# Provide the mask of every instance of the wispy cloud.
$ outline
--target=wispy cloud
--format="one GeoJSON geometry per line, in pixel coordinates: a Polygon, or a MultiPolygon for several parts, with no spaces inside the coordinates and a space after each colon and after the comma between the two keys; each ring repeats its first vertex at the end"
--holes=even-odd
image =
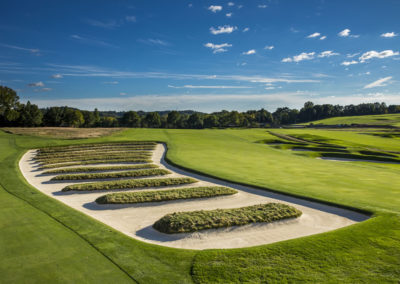
{"type": "Polygon", "coordinates": [[[358,53],[350,54],[345,55],[349,58],[352,58],[357,56],[361,53],[359,51],[358,53]]]}
{"type": "Polygon", "coordinates": [[[321,34],[317,32],[314,33],[309,35],[308,34],[307,38],[312,38],[319,37],[321,34]]]}
{"type": "Polygon", "coordinates": [[[91,19],[86,19],[86,22],[90,25],[96,27],[98,27],[108,29],[113,29],[120,26],[120,24],[116,21],[114,20],[102,21],[91,19]]]}
{"type": "Polygon", "coordinates": [[[23,51],[29,52],[36,55],[39,55],[40,51],[39,49],[27,48],[13,45],[5,44],[0,43],[0,46],[12,49],[23,51]]]}
{"type": "Polygon", "coordinates": [[[251,29],[248,27],[247,27],[243,29],[242,32],[247,32],[251,29]]]}
{"type": "Polygon", "coordinates": [[[60,74],[55,74],[51,76],[51,78],[58,79],[60,79],[64,77],[60,74]]]}
{"type": "Polygon", "coordinates": [[[360,62],[353,60],[350,61],[344,61],[340,64],[346,66],[357,64],[360,62]]]}
{"type": "Polygon", "coordinates": [[[256,54],[256,50],[255,49],[251,49],[251,50],[246,51],[241,54],[248,55],[252,55],[256,54]]]}
{"type": "Polygon", "coordinates": [[[231,7],[235,5],[234,2],[228,2],[227,5],[231,7]]]}
{"type": "Polygon", "coordinates": [[[167,46],[171,45],[167,42],[160,39],[157,39],[150,38],[146,39],[138,39],[138,42],[143,43],[149,45],[154,45],[152,46],[156,45],[163,46],[167,46]]]}
{"type": "Polygon", "coordinates": [[[208,43],[204,44],[204,46],[209,48],[212,49],[214,54],[228,51],[227,48],[232,46],[232,44],[225,43],[219,44],[208,43]]]}
{"type": "Polygon", "coordinates": [[[398,36],[399,35],[394,32],[389,32],[381,34],[381,37],[388,38],[390,38],[398,36]]]}
{"type": "Polygon", "coordinates": [[[221,11],[223,9],[222,6],[216,5],[212,5],[208,7],[208,11],[209,10],[214,13],[221,11]]]}
{"type": "Polygon", "coordinates": [[[324,40],[328,37],[326,36],[322,36],[321,35],[320,40],[324,40]]]}
{"type": "Polygon", "coordinates": [[[127,22],[136,22],[136,16],[126,16],[125,19],[127,22]]]}
{"type": "Polygon", "coordinates": [[[373,50],[363,53],[359,59],[361,63],[367,62],[366,61],[374,58],[378,58],[380,59],[389,57],[396,56],[400,54],[399,52],[395,52],[392,50],[386,50],[379,52],[373,50]]]}
{"type": "Polygon", "coordinates": [[[103,82],[103,84],[110,85],[116,85],[120,83],[117,81],[105,81],[107,82],[103,82]]]}
{"type": "Polygon", "coordinates": [[[229,34],[236,30],[238,28],[235,26],[223,25],[225,26],[218,26],[217,28],[211,27],[210,30],[211,34],[215,35],[227,33],[229,34]]]}
{"type": "Polygon", "coordinates": [[[85,44],[98,46],[107,47],[118,48],[118,47],[110,43],[106,42],[102,40],[86,37],[74,34],[69,37],[71,38],[85,44]]]}
{"type": "Polygon", "coordinates": [[[314,52],[312,52],[308,53],[304,52],[298,55],[292,56],[294,57],[289,57],[282,59],[282,62],[300,62],[306,60],[310,60],[314,59],[316,53],[314,52]]]}
{"type": "Polygon", "coordinates": [[[256,7],[263,9],[264,9],[268,7],[268,6],[264,4],[261,4],[256,7]]]}
{"type": "Polygon", "coordinates": [[[364,86],[364,89],[366,89],[378,87],[382,87],[387,85],[387,82],[391,80],[392,78],[391,76],[387,76],[389,77],[382,78],[364,86]]]}
{"type": "Polygon", "coordinates": [[[252,88],[254,87],[246,86],[234,86],[216,85],[190,85],[178,86],[168,85],[169,88],[182,89],[245,89],[252,88]]]}
{"type": "Polygon", "coordinates": [[[30,87],[43,87],[46,85],[41,81],[37,82],[30,83],[27,85],[30,87]]]}
{"type": "Polygon", "coordinates": [[[349,29],[345,29],[338,33],[338,36],[343,37],[350,37],[357,38],[360,36],[358,35],[353,35],[351,34],[351,30],[349,29]]]}
{"type": "Polygon", "coordinates": [[[328,50],[330,51],[324,51],[319,54],[318,55],[319,58],[323,58],[328,57],[340,55],[341,54],[328,50]]]}
{"type": "Polygon", "coordinates": [[[272,45],[268,45],[263,48],[266,50],[270,50],[274,49],[274,46],[272,45]]]}
{"type": "Polygon", "coordinates": [[[230,13],[226,13],[226,17],[230,18],[230,16],[231,18],[233,14],[231,11],[230,13]]]}

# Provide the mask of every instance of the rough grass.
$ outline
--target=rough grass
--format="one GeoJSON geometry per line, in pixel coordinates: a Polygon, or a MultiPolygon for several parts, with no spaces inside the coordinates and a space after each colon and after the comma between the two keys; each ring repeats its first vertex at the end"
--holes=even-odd
{"type": "Polygon", "coordinates": [[[122,178],[133,177],[143,177],[163,175],[171,174],[171,172],[167,170],[163,169],[143,169],[141,170],[127,171],[123,172],[101,173],[94,173],[72,174],[68,174],[55,176],[51,180],[59,181],[64,180],[77,180],[100,179],[122,178]]]}
{"type": "Polygon", "coordinates": [[[136,149],[101,149],[97,150],[93,150],[75,151],[70,152],[52,153],[43,153],[45,154],[37,153],[35,157],[35,158],[40,159],[61,158],[77,156],[95,155],[106,154],[115,154],[130,153],[134,153],[147,152],[148,153],[152,150],[136,149]]]}
{"type": "Polygon", "coordinates": [[[152,153],[124,153],[122,154],[103,154],[105,155],[100,154],[90,155],[80,156],[76,156],[60,158],[34,159],[37,161],[43,164],[65,163],[66,162],[84,161],[107,160],[126,158],[147,158],[151,157],[152,153]]]}
{"type": "Polygon", "coordinates": [[[119,159],[102,160],[98,160],[82,161],[76,162],[60,163],[54,164],[42,165],[38,168],[42,170],[45,169],[58,168],[65,167],[81,165],[85,165],[104,164],[111,164],[116,163],[114,164],[125,163],[149,163],[153,162],[149,159],[143,158],[117,158],[119,159]]]}
{"type": "Polygon", "coordinates": [[[31,127],[6,127],[1,129],[7,132],[20,135],[29,135],[46,137],[62,139],[71,139],[92,138],[106,136],[117,133],[123,130],[123,128],[84,128],[62,127],[39,127],[35,128],[31,127]]]}
{"type": "Polygon", "coordinates": [[[173,185],[189,184],[197,182],[197,180],[190,178],[166,178],[162,179],[147,179],[131,180],[111,181],[91,183],[80,184],[72,185],[67,186],[62,189],[62,191],[83,191],[104,190],[127,189],[154,187],[170,186],[173,185]]]}
{"type": "Polygon", "coordinates": [[[38,150],[38,154],[36,154],[40,156],[53,155],[57,154],[60,155],[76,154],[85,153],[90,153],[98,151],[104,151],[108,152],[117,151],[150,151],[155,149],[155,146],[151,145],[144,145],[142,146],[97,146],[81,148],[66,149],[60,148],[61,149],[45,150],[38,150]]]}
{"type": "Polygon", "coordinates": [[[205,211],[179,212],[166,215],[154,223],[153,227],[158,231],[169,234],[178,233],[185,233],[208,229],[244,225],[252,223],[264,222],[268,223],[280,220],[299,217],[302,213],[300,210],[288,205],[280,203],[269,203],[232,209],[220,209],[205,211]]]}
{"type": "Polygon", "coordinates": [[[400,114],[390,114],[374,115],[352,116],[336,117],[330,118],[309,122],[304,124],[308,125],[308,124],[312,123],[315,125],[321,124],[322,125],[349,125],[353,124],[370,125],[388,125],[393,126],[400,127],[400,114]]]}
{"type": "Polygon", "coordinates": [[[321,155],[319,156],[324,157],[330,158],[329,157],[335,158],[339,158],[364,160],[368,160],[380,162],[387,162],[400,163],[400,159],[391,158],[387,157],[372,155],[360,155],[356,154],[340,153],[335,153],[323,152],[319,154],[321,155]]]}
{"type": "Polygon", "coordinates": [[[233,189],[225,187],[196,187],[194,188],[182,188],[167,190],[152,191],[138,192],[133,192],[115,193],[107,194],[96,199],[96,202],[100,204],[127,204],[136,203],[153,202],[157,202],[175,200],[183,199],[204,198],[228,195],[236,194],[238,192],[233,189]]]}
{"type": "Polygon", "coordinates": [[[152,141],[128,141],[130,142],[116,143],[92,143],[72,145],[65,146],[61,146],[43,147],[38,149],[40,153],[51,153],[67,151],[77,151],[97,149],[111,148],[115,149],[118,148],[138,148],[142,147],[147,148],[154,148],[157,143],[152,141]]]}
{"type": "Polygon", "coordinates": [[[42,173],[45,174],[59,174],[69,173],[90,172],[100,172],[107,171],[128,170],[140,169],[153,168],[158,168],[158,165],[152,164],[139,164],[137,165],[115,166],[110,166],[88,167],[78,167],[64,168],[52,170],[49,170],[42,173]]]}

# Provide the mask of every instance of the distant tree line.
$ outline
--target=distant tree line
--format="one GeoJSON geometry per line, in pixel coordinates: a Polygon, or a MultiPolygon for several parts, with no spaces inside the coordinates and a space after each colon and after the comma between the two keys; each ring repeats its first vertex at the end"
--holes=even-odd
{"type": "Polygon", "coordinates": [[[264,109],[243,112],[223,110],[209,114],[191,111],[138,112],[134,111],[120,112],[101,112],[96,109],[93,111],[81,110],[69,107],[52,107],[41,109],[36,105],[29,102],[23,104],[19,102],[19,98],[15,91],[7,87],[0,86],[0,126],[22,126],[27,127],[42,126],[65,127],[109,127],[184,128],[192,129],[238,127],[271,127],[312,121],[331,117],[367,115],[393,113],[400,113],[400,105],[387,105],[383,103],[365,103],[357,105],[348,105],[344,106],[327,104],[315,105],[311,102],[306,102],[300,110],[285,107],[277,109],[272,113],[264,109]]]}

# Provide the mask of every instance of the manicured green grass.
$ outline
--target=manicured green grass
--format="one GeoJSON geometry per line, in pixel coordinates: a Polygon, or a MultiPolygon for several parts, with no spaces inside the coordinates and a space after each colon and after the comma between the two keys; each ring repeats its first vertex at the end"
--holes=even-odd
{"type": "Polygon", "coordinates": [[[100,204],[129,204],[133,203],[156,202],[184,199],[203,198],[220,196],[236,194],[238,192],[233,189],[225,187],[196,187],[194,188],[180,188],[168,190],[151,191],[139,192],[133,192],[115,193],[107,194],[96,199],[96,202],[100,204]]]}
{"type": "Polygon", "coordinates": [[[315,125],[319,124],[330,125],[336,125],[341,124],[348,125],[355,124],[378,125],[388,125],[400,127],[400,114],[385,114],[381,115],[374,115],[354,116],[336,117],[330,118],[314,121],[307,123],[303,124],[308,124],[312,123],[315,125]]]}
{"type": "Polygon", "coordinates": [[[288,205],[280,203],[266,203],[268,204],[263,204],[231,209],[225,209],[207,210],[184,212],[179,212],[166,215],[154,223],[153,227],[158,231],[169,234],[193,232],[208,229],[245,225],[253,223],[270,223],[276,221],[299,217],[302,213],[300,210],[288,205]]]}
{"type": "MultiPolygon", "coordinates": [[[[353,162],[339,163],[308,158],[291,151],[276,149],[256,141],[276,138],[262,129],[190,130],[156,129],[129,129],[109,137],[85,140],[61,140],[0,133],[0,181],[6,190],[34,205],[34,210],[45,213],[44,217],[64,225],[59,238],[53,237],[46,238],[46,242],[26,242],[32,234],[17,222],[17,218],[24,221],[29,220],[31,213],[21,211],[4,216],[0,214],[0,220],[6,222],[9,234],[0,234],[0,243],[5,244],[14,241],[10,254],[6,253],[7,246],[0,246],[0,276],[6,281],[21,274],[21,279],[39,283],[61,281],[65,279],[77,282],[87,274],[96,278],[98,269],[108,275],[87,282],[100,283],[106,277],[113,277],[112,272],[103,270],[100,265],[87,261],[85,254],[75,254],[69,264],[55,268],[47,264],[59,263],[64,256],[65,251],[50,250],[51,246],[61,246],[57,239],[69,239],[68,230],[72,231],[84,240],[86,245],[94,248],[108,260],[110,265],[114,262],[124,271],[140,283],[157,283],[161,282],[180,283],[218,283],[306,282],[317,283],[397,283],[400,276],[400,188],[400,169],[398,165],[353,162]],[[24,181],[19,172],[17,163],[24,151],[57,145],[127,141],[132,140],[149,140],[166,142],[168,146],[167,159],[177,165],[220,178],[348,206],[373,212],[375,217],[367,221],[349,227],[318,235],[250,248],[223,250],[190,251],[150,245],[127,237],[39,192],[24,181]],[[48,263],[41,265],[42,256],[51,257],[48,263]],[[11,254],[15,255],[14,266],[8,266],[11,254]],[[21,230],[17,234],[16,225],[21,230]],[[19,238],[24,233],[27,237],[19,238]]],[[[289,134],[310,134],[330,139],[329,143],[345,147],[363,147],[371,150],[400,151],[399,139],[362,134],[366,131],[338,131],[311,129],[276,129],[272,131],[289,134]]],[[[34,234],[42,238],[50,236],[48,232],[38,230],[34,234]]],[[[6,198],[1,210],[12,208],[6,198]]]]}
{"type": "Polygon", "coordinates": [[[99,160],[79,161],[75,162],[59,163],[54,164],[40,165],[39,169],[43,170],[45,169],[58,168],[71,166],[84,165],[105,164],[109,164],[130,163],[150,163],[153,161],[152,160],[145,158],[115,158],[117,159],[99,160]]]}
{"type": "Polygon", "coordinates": [[[167,170],[163,169],[141,169],[143,170],[126,171],[122,172],[102,173],[94,173],[72,174],[68,174],[56,176],[50,179],[56,181],[73,180],[77,180],[100,179],[118,178],[135,177],[143,177],[163,175],[171,174],[171,172],[167,170]]]}
{"type": "Polygon", "coordinates": [[[197,182],[197,180],[190,178],[164,178],[162,179],[144,179],[124,180],[110,181],[80,184],[70,185],[63,188],[62,191],[82,191],[105,190],[128,189],[140,188],[153,187],[158,187],[176,185],[189,184],[197,182]]]}
{"type": "Polygon", "coordinates": [[[87,167],[75,167],[65,168],[50,170],[43,172],[43,174],[59,174],[69,173],[90,172],[108,171],[127,170],[141,169],[150,168],[158,168],[158,166],[154,164],[139,164],[137,165],[115,166],[109,166],[87,167]]]}

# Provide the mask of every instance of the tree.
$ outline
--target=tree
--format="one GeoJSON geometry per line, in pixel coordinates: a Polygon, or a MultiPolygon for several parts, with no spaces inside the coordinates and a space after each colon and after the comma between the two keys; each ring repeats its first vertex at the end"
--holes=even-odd
{"type": "Polygon", "coordinates": [[[82,112],[79,110],[68,108],[66,111],[63,123],[64,124],[63,126],[75,127],[79,127],[83,125],[85,121],[84,122],[84,118],[82,112]]]}
{"type": "Polygon", "coordinates": [[[177,126],[181,116],[179,112],[175,111],[172,111],[168,113],[167,120],[167,124],[168,128],[177,128],[177,126]]]}
{"type": "Polygon", "coordinates": [[[161,120],[160,115],[156,112],[149,112],[142,121],[143,122],[142,125],[144,127],[155,128],[159,128],[161,125],[161,120]]]}
{"type": "Polygon", "coordinates": [[[187,124],[188,128],[199,129],[203,128],[203,119],[199,113],[194,113],[190,115],[187,121],[187,124]]]}
{"type": "Polygon", "coordinates": [[[209,128],[218,127],[219,125],[217,116],[213,114],[209,115],[207,115],[204,120],[203,125],[205,128],[209,128]]]}
{"type": "Polygon", "coordinates": [[[40,126],[42,123],[43,114],[39,109],[37,105],[33,104],[31,104],[29,100],[26,105],[22,104],[21,103],[18,110],[19,112],[18,125],[23,126],[31,127],[40,126]]]}
{"type": "Polygon", "coordinates": [[[140,124],[141,120],[139,115],[134,111],[129,111],[125,113],[124,114],[121,120],[123,126],[132,127],[140,127],[140,124]]]}
{"type": "Polygon", "coordinates": [[[19,115],[17,108],[19,107],[19,98],[15,91],[10,88],[4,86],[0,86],[0,124],[3,125],[8,125],[18,119],[19,115]]]}

